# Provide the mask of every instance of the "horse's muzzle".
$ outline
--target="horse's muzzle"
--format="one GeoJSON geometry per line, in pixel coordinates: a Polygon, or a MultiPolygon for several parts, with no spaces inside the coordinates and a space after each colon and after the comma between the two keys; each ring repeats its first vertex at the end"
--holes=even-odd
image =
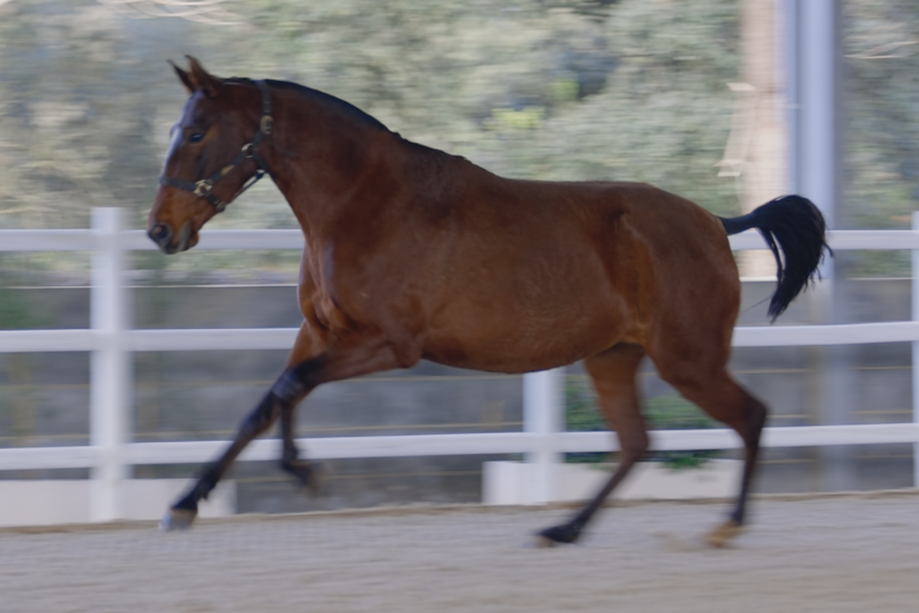
{"type": "Polygon", "coordinates": [[[191,234],[191,221],[186,221],[183,225],[176,241],[172,241],[174,233],[172,229],[169,225],[161,223],[155,224],[148,232],[149,237],[160,249],[164,254],[173,254],[187,250],[189,247],[189,242],[191,234]]]}

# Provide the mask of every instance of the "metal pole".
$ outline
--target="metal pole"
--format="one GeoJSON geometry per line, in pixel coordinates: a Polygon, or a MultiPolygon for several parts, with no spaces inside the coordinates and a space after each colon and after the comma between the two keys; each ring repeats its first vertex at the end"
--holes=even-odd
{"type": "MultiPolygon", "coordinates": [[[[789,110],[788,117],[790,150],[789,181],[792,191],[811,199],[823,214],[830,229],[838,229],[836,222],[836,211],[839,204],[839,143],[837,127],[839,123],[839,46],[840,18],[839,9],[834,0],[786,0],[783,6],[783,23],[792,30],[784,36],[788,58],[785,63],[789,110]]],[[[831,299],[834,274],[833,258],[825,258],[820,269],[823,282],[817,290],[823,292],[825,301],[831,299]]],[[[830,304],[825,304],[824,309],[831,309],[830,304]]],[[[833,315],[827,311],[831,322],[833,315]]]]}
{"type": "MultiPolygon", "coordinates": [[[[797,83],[799,119],[796,123],[798,134],[798,188],[803,195],[811,199],[823,213],[829,228],[836,228],[835,215],[838,191],[838,145],[837,140],[838,110],[838,66],[839,8],[834,0],[799,0],[797,24],[799,28],[799,36],[797,41],[798,65],[797,83]]],[[[823,276],[832,278],[832,259],[827,259],[822,270],[823,276]]]]}
{"type": "Polygon", "coordinates": [[[799,21],[797,7],[797,0],[783,0],[777,5],[776,32],[776,52],[779,56],[776,63],[779,67],[778,82],[783,94],[785,106],[782,110],[787,139],[786,186],[788,193],[799,193],[800,187],[799,174],[800,170],[799,123],[799,106],[800,98],[798,85],[800,56],[798,43],[799,21]]]}
{"type": "MultiPolygon", "coordinates": [[[[913,408],[913,423],[919,423],[919,342],[913,341],[912,346],[912,374],[913,408]]],[[[912,321],[919,321],[919,250],[912,250],[912,277],[911,284],[912,300],[911,311],[912,321]]],[[[919,443],[915,443],[913,447],[914,471],[914,487],[919,488],[919,443]]],[[[919,231],[919,212],[912,212],[912,228],[914,232],[919,231]]]]}
{"type": "Polygon", "coordinates": [[[556,490],[554,486],[554,467],[562,462],[562,454],[557,451],[554,438],[563,428],[564,386],[565,368],[558,368],[524,375],[524,431],[536,438],[535,450],[527,455],[529,481],[524,489],[529,504],[544,504],[552,501],[556,490]]]}
{"type": "Polygon", "coordinates": [[[125,251],[122,245],[123,210],[115,208],[97,208],[92,210],[92,224],[95,246],[92,258],[91,325],[96,344],[91,356],[90,443],[98,452],[98,464],[91,470],[90,519],[96,522],[110,521],[124,517],[123,482],[128,476],[128,469],[122,458],[122,446],[128,442],[128,392],[129,353],[122,347],[127,320],[126,293],[123,281],[125,251]]]}
{"type": "MultiPolygon", "coordinates": [[[[792,157],[794,164],[791,175],[797,192],[811,199],[823,213],[829,228],[838,229],[841,173],[840,168],[840,32],[841,9],[835,0],[789,0],[785,5],[786,23],[795,28],[791,50],[795,56],[789,64],[789,91],[794,97],[791,101],[792,157]]],[[[820,424],[845,424],[851,419],[852,381],[848,374],[852,361],[852,349],[842,346],[816,349],[817,375],[816,385],[820,424]]],[[[822,280],[811,297],[812,319],[824,323],[838,323],[845,321],[844,284],[831,258],[826,258],[820,269],[822,280]]],[[[849,489],[853,486],[852,451],[844,447],[834,446],[819,450],[822,489],[833,491],[849,489]]]]}

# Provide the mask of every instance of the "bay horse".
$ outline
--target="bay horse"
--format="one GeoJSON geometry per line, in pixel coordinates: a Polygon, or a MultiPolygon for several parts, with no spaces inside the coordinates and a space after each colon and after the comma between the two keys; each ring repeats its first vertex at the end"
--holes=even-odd
{"type": "Polygon", "coordinates": [[[734,429],[743,440],[745,463],[736,504],[728,519],[707,536],[711,545],[722,546],[741,531],[767,409],[725,371],[740,298],[740,281],[727,236],[755,227],[763,234],[778,263],[778,282],[768,310],[774,320],[813,279],[826,251],[824,218],[812,203],[801,196],[782,196],[741,217],[723,219],[687,200],[647,184],[623,182],[543,182],[501,178],[464,159],[408,141],[356,107],[327,94],[288,82],[215,77],[190,56],[188,70],[170,63],[190,95],[175,126],[148,222],[148,236],[168,255],[195,247],[201,227],[262,175],[270,176],[289,204],[303,231],[304,243],[298,294],[303,321],[283,372],[240,427],[235,439],[217,460],[204,468],[190,490],[167,510],[162,529],[188,528],[199,506],[245,446],[279,420],[283,449],[279,464],[306,486],[316,486],[317,468],[299,457],[293,433],[295,407],[319,384],[391,369],[411,367],[423,359],[455,367],[507,373],[539,371],[583,360],[595,386],[605,418],[620,438],[620,465],[595,497],[566,523],[539,532],[545,543],[574,543],[602,504],[649,446],[640,406],[635,374],[644,355],[653,360],[661,378],[714,418],[734,429]]]}

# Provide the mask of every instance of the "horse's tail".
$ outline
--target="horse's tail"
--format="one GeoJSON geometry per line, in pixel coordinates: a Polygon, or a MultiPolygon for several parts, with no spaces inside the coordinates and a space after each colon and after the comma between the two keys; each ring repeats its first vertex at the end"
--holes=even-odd
{"type": "Polygon", "coordinates": [[[784,312],[790,303],[820,273],[817,269],[826,252],[833,254],[825,239],[826,223],[820,211],[809,199],[796,195],[776,198],[746,215],[729,219],[719,218],[729,236],[753,228],[759,230],[773,254],[777,264],[777,288],[772,297],[768,311],[773,321],[784,312]]]}

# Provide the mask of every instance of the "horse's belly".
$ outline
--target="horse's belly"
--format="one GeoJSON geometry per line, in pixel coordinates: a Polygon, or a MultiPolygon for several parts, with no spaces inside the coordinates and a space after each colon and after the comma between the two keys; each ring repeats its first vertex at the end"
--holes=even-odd
{"type": "Polygon", "coordinates": [[[583,308],[535,314],[531,309],[522,308],[503,317],[493,312],[470,318],[463,324],[429,336],[424,351],[424,358],[450,366],[496,372],[517,373],[543,370],[573,363],[588,356],[598,353],[627,338],[629,332],[626,317],[613,305],[591,309],[583,308]]]}

